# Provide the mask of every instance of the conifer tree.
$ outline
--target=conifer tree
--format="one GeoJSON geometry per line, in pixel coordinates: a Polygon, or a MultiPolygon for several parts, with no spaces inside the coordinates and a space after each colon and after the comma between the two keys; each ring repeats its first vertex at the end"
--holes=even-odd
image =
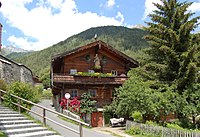
{"type": "Polygon", "coordinates": [[[198,23],[199,17],[191,17],[195,14],[187,11],[188,8],[192,3],[185,2],[181,3],[176,0],[161,0],[162,4],[153,4],[158,8],[151,15],[150,13],[151,22],[147,22],[148,26],[146,29],[150,34],[145,37],[152,46],[145,51],[149,54],[140,54],[140,67],[130,70],[128,74],[129,78],[117,91],[117,95],[112,103],[113,109],[116,114],[124,116],[130,115],[132,112],[137,111],[141,112],[144,117],[154,116],[154,120],[159,121],[161,116],[166,116],[170,113],[174,113],[178,114],[178,118],[185,120],[192,117],[193,119],[193,126],[195,126],[195,118],[200,112],[200,105],[199,101],[200,93],[200,53],[200,33],[194,33],[199,24],[198,23]]]}
{"type": "Polygon", "coordinates": [[[195,55],[197,51],[197,47],[199,40],[198,34],[192,32],[199,26],[198,21],[200,18],[199,16],[193,18],[191,17],[195,14],[187,11],[187,9],[193,3],[183,2],[179,2],[176,0],[161,0],[163,4],[153,3],[158,8],[153,13],[149,15],[152,22],[147,22],[148,25],[147,30],[149,33],[149,35],[145,37],[151,45],[151,48],[147,51],[150,55],[150,63],[152,70],[156,72],[158,79],[164,83],[170,84],[175,84],[177,91],[181,94],[189,86],[195,81],[197,72],[196,60],[195,55]]]}

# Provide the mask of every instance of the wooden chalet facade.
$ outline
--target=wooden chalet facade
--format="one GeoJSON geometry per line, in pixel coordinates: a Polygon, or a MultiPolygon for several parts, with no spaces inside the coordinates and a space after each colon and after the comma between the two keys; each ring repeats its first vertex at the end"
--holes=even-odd
{"type": "MultiPolygon", "coordinates": [[[[102,41],[97,41],[75,49],[71,51],[65,52],[52,57],[51,66],[51,82],[53,97],[53,104],[57,111],[59,111],[60,106],[59,104],[60,100],[64,97],[65,93],[70,93],[71,99],[78,96],[79,97],[85,92],[90,93],[93,99],[97,101],[96,106],[98,108],[103,108],[103,106],[110,104],[112,100],[114,89],[120,86],[128,79],[127,72],[132,68],[138,67],[138,62],[119,51],[110,46],[102,41]]],[[[91,122],[92,126],[103,126],[103,117],[102,112],[96,112],[91,115],[91,122]]]]}

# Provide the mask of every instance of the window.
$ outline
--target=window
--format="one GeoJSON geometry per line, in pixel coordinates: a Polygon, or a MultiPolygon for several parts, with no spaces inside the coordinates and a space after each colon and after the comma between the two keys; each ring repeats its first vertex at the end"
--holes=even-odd
{"type": "Polygon", "coordinates": [[[102,61],[104,64],[108,61],[107,60],[106,56],[104,56],[102,57],[102,61]]]}
{"type": "Polygon", "coordinates": [[[117,76],[117,71],[116,70],[112,70],[111,72],[113,76],[117,76]]]}
{"type": "Polygon", "coordinates": [[[90,89],[88,90],[91,97],[96,97],[96,90],[94,89],[90,89]]]}
{"type": "Polygon", "coordinates": [[[70,69],[70,74],[72,74],[72,75],[77,73],[77,69],[70,69]]]}
{"type": "Polygon", "coordinates": [[[90,62],[91,60],[90,55],[86,55],[85,57],[86,61],[90,62]]]}
{"type": "Polygon", "coordinates": [[[71,94],[71,98],[77,97],[78,96],[78,92],[77,89],[72,89],[71,92],[70,96],[71,94]]]}
{"type": "Polygon", "coordinates": [[[88,70],[89,73],[95,73],[94,70],[88,70]]]}

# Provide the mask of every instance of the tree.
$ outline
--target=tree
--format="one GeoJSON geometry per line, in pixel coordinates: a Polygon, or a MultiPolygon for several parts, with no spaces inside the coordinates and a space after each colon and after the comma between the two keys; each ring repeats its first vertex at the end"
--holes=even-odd
{"type": "Polygon", "coordinates": [[[119,115],[123,116],[124,117],[129,117],[133,112],[137,111],[141,112],[145,120],[146,119],[150,116],[153,116],[154,120],[158,121],[160,120],[160,116],[166,116],[170,112],[174,112],[176,107],[176,101],[172,102],[176,95],[176,93],[172,92],[171,87],[160,85],[160,87],[156,88],[155,89],[154,85],[157,85],[157,81],[144,79],[147,76],[142,75],[141,70],[142,72],[142,68],[138,68],[132,70],[128,72],[130,78],[123,84],[123,86],[117,89],[117,96],[114,100],[114,101],[112,105],[116,110],[115,112],[119,115]],[[160,92],[165,88],[165,92],[160,92]]]}
{"type": "Polygon", "coordinates": [[[187,11],[188,8],[192,3],[185,2],[181,3],[176,0],[161,0],[162,4],[153,4],[158,8],[153,13],[149,15],[152,21],[146,23],[150,26],[145,29],[150,33],[145,37],[149,42],[151,47],[144,50],[146,54],[145,56],[140,58],[142,62],[139,68],[129,71],[129,80],[124,83],[117,91],[118,94],[112,105],[116,107],[116,113],[119,115],[130,115],[132,112],[137,111],[141,112],[144,116],[144,118],[149,115],[154,115],[155,120],[159,120],[160,115],[165,116],[170,112],[174,112],[178,113],[179,118],[186,118],[200,113],[198,103],[199,92],[196,87],[199,81],[199,74],[198,72],[200,67],[199,45],[200,39],[199,34],[192,33],[198,25],[197,21],[198,21],[200,17],[192,18],[193,13],[187,11]]]}
{"type": "Polygon", "coordinates": [[[200,113],[200,99],[199,101],[200,97],[200,83],[195,83],[189,87],[187,88],[189,89],[185,90],[183,94],[184,94],[181,99],[183,100],[183,105],[181,106],[184,106],[180,108],[183,113],[185,116],[186,117],[192,117],[192,121],[194,126],[196,123],[196,119],[197,117],[200,113]]]}
{"type": "Polygon", "coordinates": [[[44,88],[49,88],[50,86],[50,71],[48,67],[46,68],[41,72],[39,80],[40,79],[42,81],[44,88]]]}
{"type": "Polygon", "coordinates": [[[96,111],[96,107],[94,106],[96,102],[96,101],[91,99],[91,96],[87,93],[83,93],[81,97],[81,99],[80,112],[86,116],[86,114],[89,114],[95,111],[96,111]]]}
{"type": "Polygon", "coordinates": [[[159,80],[165,83],[172,84],[176,83],[177,89],[180,94],[182,92],[195,81],[195,76],[197,72],[196,67],[195,55],[197,51],[197,45],[200,40],[198,34],[191,34],[198,25],[199,16],[194,18],[191,17],[195,14],[187,11],[188,8],[192,3],[185,2],[181,3],[176,0],[162,0],[162,4],[153,3],[158,8],[153,13],[149,15],[152,21],[153,22],[147,22],[148,26],[150,26],[145,29],[150,33],[145,37],[149,42],[151,46],[148,52],[151,56],[151,63],[154,63],[155,70],[159,70],[157,74],[159,80]]]}
{"type": "Polygon", "coordinates": [[[196,82],[198,81],[199,61],[198,62],[199,56],[198,54],[199,50],[199,45],[200,39],[199,34],[193,32],[199,25],[198,21],[200,18],[200,16],[193,18],[194,13],[187,11],[188,7],[193,3],[183,2],[179,2],[176,0],[162,0],[162,4],[153,4],[158,8],[153,13],[149,15],[152,21],[147,23],[150,26],[146,29],[150,34],[145,38],[150,41],[151,47],[148,52],[150,56],[150,63],[153,64],[156,71],[157,77],[160,82],[168,84],[169,86],[173,86],[175,92],[179,93],[179,98],[183,98],[179,101],[179,105],[185,109],[181,109],[177,106],[177,110],[179,118],[186,118],[189,116],[194,116],[194,111],[195,114],[200,113],[196,105],[195,107],[191,107],[194,103],[194,96],[199,96],[199,92],[193,90],[196,82]],[[189,107],[192,111],[187,111],[189,107]]]}

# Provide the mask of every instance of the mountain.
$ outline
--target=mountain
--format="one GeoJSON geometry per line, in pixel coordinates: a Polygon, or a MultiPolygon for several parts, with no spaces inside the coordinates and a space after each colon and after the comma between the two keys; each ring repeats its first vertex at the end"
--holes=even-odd
{"type": "Polygon", "coordinates": [[[132,29],[120,26],[105,26],[101,27],[91,28],[73,36],[68,38],[65,40],[45,49],[20,56],[14,60],[20,63],[25,65],[31,69],[35,75],[38,75],[43,71],[49,68],[50,68],[51,58],[51,56],[55,55],[59,53],[62,53],[66,51],[71,50],[77,47],[82,46],[91,42],[94,42],[94,37],[96,33],[97,35],[97,39],[101,40],[107,43],[117,49],[125,53],[129,53],[129,54],[137,51],[148,46],[148,44],[143,38],[147,33],[146,31],[141,29],[133,28],[132,29]]]}
{"type": "Polygon", "coordinates": [[[29,52],[29,51],[16,47],[15,47],[11,45],[7,46],[3,46],[1,50],[1,54],[6,56],[7,55],[8,55],[14,52],[18,53],[22,53],[29,52]]]}
{"type": "Polygon", "coordinates": [[[146,27],[140,24],[136,24],[138,25],[133,26],[133,28],[144,29],[146,27]]]}
{"type": "Polygon", "coordinates": [[[33,52],[34,51],[31,51],[27,52],[13,52],[7,55],[5,55],[6,57],[12,60],[14,60],[18,58],[22,57],[29,54],[33,52]]]}

